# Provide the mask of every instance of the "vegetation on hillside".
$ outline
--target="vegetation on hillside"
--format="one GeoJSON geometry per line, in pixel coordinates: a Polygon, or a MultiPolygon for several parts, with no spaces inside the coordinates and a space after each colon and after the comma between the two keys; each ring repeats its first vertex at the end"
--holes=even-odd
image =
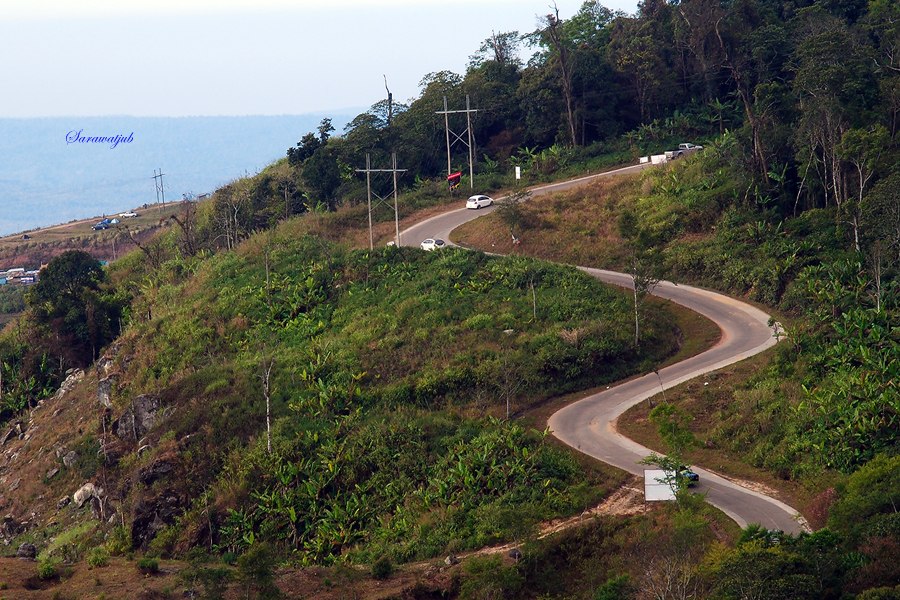
{"type": "Polygon", "coordinates": [[[645,176],[500,212],[491,233],[472,236],[504,249],[512,226],[521,251],[581,264],[626,267],[647,261],[652,280],[659,272],[748,297],[784,311],[792,326],[770,367],[739,388],[704,441],[820,493],[814,510],[828,529],[796,538],[749,527],[732,548],[702,507],[690,503],[623,523],[605,523],[535,547],[531,558],[511,566],[492,559],[468,565],[458,592],[463,596],[567,593],[584,597],[896,598],[898,529],[896,506],[900,356],[898,340],[900,105],[900,10],[896,2],[647,0],[633,17],[614,13],[590,0],[570,20],[549,13],[532,34],[496,33],[475,53],[464,76],[442,71],[424,76],[421,94],[407,106],[379,101],[336,136],[328,119],[261,174],[225,185],[208,203],[180,205],[168,234],[140,241],[139,251],[102,272],[86,259],[74,290],[48,284],[30,296],[28,314],[0,337],[3,419],[50,395],[70,367],[89,364],[115,336],[112,406],[75,444],[93,459],[78,466],[86,476],[102,477],[123,523],[115,545],[176,556],[197,545],[226,557],[267,555],[269,542],[285,557],[310,564],[345,560],[389,564],[531,535],[538,521],[578,510],[604,492],[571,456],[505,418],[552,394],[596,385],[646,368],[675,349],[675,332],[655,315],[643,315],[637,350],[631,305],[579,273],[520,257],[499,259],[458,251],[429,253],[393,248],[361,252],[365,191],[353,168],[399,156],[403,216],[448,199],[442,123],[433,112],[469,100],[480,110],[473,126],[478,146],[478,192],[511,187],[511,165],[524,167],[525,184],[656,153],[688,139],[705,143],[702,152],[645,176]],[[117,427],[138,398],[152,398],[164,416],[140,436],[117,427]],[[653,593],[660,572],[681,587],[653,593]],[[561,590],[540,587],[554,565],[561,590]],[[611,551],[612,557],[583,549],[581,537],[611,551]],[[527,64],[516,59],[522,42],[536,50],[527,64]],[[646,561],[628,561],[643,548],[646,561]]]}
{"type": "MultiPolygon", "coordinates": [[[[156,395],[172,414],[164,428],[143,438],[154,450],[124,462],[99,465],[103,480],[122,482],[113,494],[123,506],[156,505],[173,493],[171,478],[158,481],[150,474],[159,469],[191,475],[177,494],[185,502],[163,530],[150,528],[134,513],[131,537],[133,545],[170,554],[199,543],[223,553],[242,553],[258,540],[268,541],[301,562],[322,563],[348,553],[366,561],[386,554],[399,562],[474,547],[526,533],[542,520],[583,508],[604,489],[589,485],[576,461],[544,440],[546,434],[530,432],[504,419],[549,395],[619,379],[676,350],[676,332],[657,316],[645,325],[646,351],[638,352],[630,342],[628,299],[575,270],[521,258],[497,258],[453,249],[432,253],[397,248],[351,252],[284,227],[253,237],[234,252],[167,264],[132,303],[132,324],[116,343],[116,361],[122,368],[114,397],[125,403],[142,394],[156,395]],[[123,477],[131,471],[148,484],[134,487],[123,477]]],[[[113,279],[135,282],[127,261],[114,268],[113,279]]]]}

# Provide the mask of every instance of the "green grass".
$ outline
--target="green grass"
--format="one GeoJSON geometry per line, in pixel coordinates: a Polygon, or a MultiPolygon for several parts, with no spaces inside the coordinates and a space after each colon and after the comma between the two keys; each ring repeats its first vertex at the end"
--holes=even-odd
{"type": "MultiPolygon", "coordinates": [[[[569,453],[547,443],[542,434],[504,421],[508,399],[512,416],[552,395],[620,379],[676,351],[677,333],[663,312],[647,321],[642,354],[632,349],[629,299],[579,271],[526,258],[498,258],[454,249],[431,253],[405,248],[353,252],[312,237],[291,238],[287,226],[253,237],[236,252],[217,255],[178,276],[164,276],[138,302],[152,301],[152,320],[134,319],[121,342],[127,365],[121,397],[147,392],[159,394],[163,404],[176,408],[166,427],[175,434],[156,442],[159,454],[175,451],[194,476],[183,484],[186,496],[207,498],[214,509],[214,540],[220,552],[241,552],[256,540],[267,540],[306,563],[329,563],[344,554],[367,563],[382,555],[401,562],[527,535],[540,521],[576,512],[597,501],[601,490],[569,453]],[[261,373],[271,363],[270,398],[274,426],[271,455],[264,449],[264,402],[261,373]]],[[[186,543],[182,536],[208,522],[207,504],[197,501],[153,548],[165,554],[186,543]]]]}

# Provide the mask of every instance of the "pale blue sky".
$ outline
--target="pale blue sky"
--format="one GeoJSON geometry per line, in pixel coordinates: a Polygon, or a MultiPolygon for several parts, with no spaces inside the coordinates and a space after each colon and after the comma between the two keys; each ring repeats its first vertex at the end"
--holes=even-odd
{"type": "MultiPolygon", "coordinates": [[[[30,0],[0,4],[0,62],[3,81],[0,96],[0,117],[115,115],[147,116],[299,114],[360,107],[365,108],[384,97],[384,73],[396,100],[402,102],[417,96],[422,75],[443,69],[464,73],[468,58],[492,31],[533,31],[538,17],[550,11],[551,0],[258,0],[30,0]]],[[[561,18],[569,18],[579,9],[582,0],[556,0],[561,18]]],[[[633,13],[637,0],[609,0],[604,6],[633,13]]]]}

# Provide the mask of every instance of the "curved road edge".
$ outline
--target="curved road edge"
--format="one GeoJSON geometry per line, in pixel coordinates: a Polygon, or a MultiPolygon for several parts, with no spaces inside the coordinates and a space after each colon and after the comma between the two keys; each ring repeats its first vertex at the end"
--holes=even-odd
{"type": "MultiPolygon", "coordinates": [[[[718,293],[690,286],[661,281],[652,292],[656,296],[673,301],[712,320],[722,330],[722,338],[715,346],[697,355],[649,374],[630,380],[566,406],[551,416],[548,424],[555,437],[583,453],[634,474],[643,475],[643,467],[640,463],[651,451],[619,433],[616,428],[616,419],[629,408],[660,392],[660,379],[665,389],[760,353],[777,343],[775,333],[784,333],[771,327],[768,314],[748,304],[718,293]]],[[[739,485],[706,469],[695,468],[702,478],[697,490],[704,493],[708,502],[721,510],[742,527],[752,523],[794,534],[809,530],[797,510],[778,500],[739,485]]],[[[401,246],[417,246],[421,240],[429,237],[449,240],[450,232],[461,224],[493,211],[494,207],[479,210],[453,209],[413,225],[400,232],[401,246]]],[[[637,165],[531,189],[532,196],[571,188],[601,177],[638,171],[647,166],[637,165]]],[[[583,267],[578,268],[608,283],[629,288],[632,280],[628,274],[583,267]]]]}
{"type": "MultiPolygon", "coordinates": [[[[652,451],[617,432],[617,419],[628,409],[666,389],[740,361],[772,347],[783,334],[780,326],[770,327],[770,315],[750,305],[722,294],[691,286],[660,282],[652,292],[655,296],[675,302],[708,318],[717,324],[722,331],[722,339],[710,349],[653,373],[646,374],[580,400],[561,409],[550,417],[548,424],[555,437],[581,452],[634,474],[642,475],[644,466],[639,463],[652,451]]],[[[707,501],[724,512],[742,527],[752,523],[795,534],[808,529],[799,512],[783,502],[737,484],[706,469],[694,468],[702,477],[698,490],[706,495],[707,501]]],[[[631,277],[623,273],[579,267],[585,272],[607,283],[631,288],[631,277]]]]}

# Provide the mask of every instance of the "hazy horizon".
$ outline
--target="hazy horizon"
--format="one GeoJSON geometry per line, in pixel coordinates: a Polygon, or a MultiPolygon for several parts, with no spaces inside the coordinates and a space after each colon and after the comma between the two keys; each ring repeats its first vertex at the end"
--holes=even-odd
{"type": "Polygon", "coordinates": [[[0,153],[5,159],[0,168],[0,236],[84,218],[116,213],[156,201],[154,170],[162,169],[167,199],[181,199],[184,194],[209,193],[232,180],[257,172],[281,157],[308,131],[313,131],[323,117],[331,117],[338,132],[356,113],[335,112],[300,115],[137,117],[131,116],[0,118],[0,153]],[[133,134],[133,142],[116,144],[87,141],[68,141],[80,130],[83,138],[133,134]]]}

